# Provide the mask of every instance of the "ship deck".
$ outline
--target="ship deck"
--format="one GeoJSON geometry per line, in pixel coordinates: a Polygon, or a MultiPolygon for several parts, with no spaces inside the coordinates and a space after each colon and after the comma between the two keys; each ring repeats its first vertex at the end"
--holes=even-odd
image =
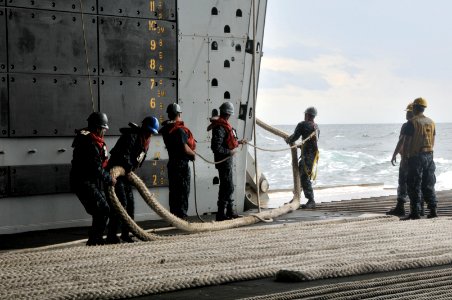
{"type": "MultiPolygon", "coordinates": [[[[234,282],[223,284],[182,290],[154,295],[136,297],[140,299],[235,299],[275,293],[286,293],[291,291],[310,290],[316,287],[326,287],[356,282],[364,282],[377,278],[381,280],[402,274],[406,275],[415,273],[424,274],[431,271],[452,271],[450,264],[432,267],[380,273],[374,273],[337,278],[298,282],[278,282],[271,278],[234,282]]],[[[318,203],[316,210],[299,210],[275,219],[273,223],[259,223],[252,226],[267,226],[271,224],[281,224],[307,221],[355,218],[366,216],[382,215],[396,203],[396,196],[384,196],[382,197],[373,197],[318,203]]],[[[43,249],[59,247],[69,247],[84,243],[88,228],[83,227],[79,228],[70,228],[31,232],[7,235],[0,235],[0,253],[23,249],[43,249]]],[[[437,192],[438,202],[438,212],[441,217],[452,216],[452,190],[437,192]]],[[[166,221],[153,221],[139,222],[144,229],[153,229],[162,234],[183,234],[176,229],[169,227],[166,221]]],[[[203,219],[210,220],[215,216],[205,215],[203,219]]],[[[193,217],[192,222],[199,221],[197,217],[193,217]]],[[[246,214],[256,212],[251,210],[246,214]]]]}

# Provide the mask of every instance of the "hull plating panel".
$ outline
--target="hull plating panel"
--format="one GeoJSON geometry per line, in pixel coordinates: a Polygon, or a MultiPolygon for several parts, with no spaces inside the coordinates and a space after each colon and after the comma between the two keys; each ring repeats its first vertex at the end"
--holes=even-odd
{"type": "MultiPolygon", "coordinates": [[[[176,23],[171,21],[94,15],[85,14],[83,31],[81,14],[47,10],[52,3],[43,1],[36,5],[31,2],[14,1],[11,5],[19,6],[24,8],[11,7],[1,8],[0,22],[8,23],[7,26],[0,26],[0,38],[7,43],[0,43],[0,72],[9,72],[9,84],[0,83],[0,105],[2,109],[0,116],[0,137],[27,137],[72,136],[75,128],[86,126],[86,118],[93,108],[104,110],[110,117],[110,135],[119,135],[118,128],[126,126],[129,121],[138,122],[145,116],[154,115],[162,121],[166,116],[165,107],[177,99],[177,50],[176,23]],[[86,65],[85,38],[87,47],[91,78],[85,77],[88,73],[86,65]]],[[[152,1],[156,6],[155,11],[159,15],[163,10],[174,11],[175,1],[165,1],[164,6],[158,1],[152,1]]],[[[119,6],[126,4],[122,2],[103,6],[110,13],[119,6]]],[[[66,7],[67,1],[63,1],[61,9],[71,10],[72,4],[66,7]]]]}
{"type": "Polygon", "coordinates": [[[225,37],[246,38],[248,35],[248,28],[250,19],[251,1],[235,0],[222,1],[214,0],[197,0],[195,6],[194,1],[178,1],[178,7],[179,11],[188,12],[179,15],[179,34],[182,35],[225,37]]]}
{"type": "Polygon", "coordinates": [[[119,128],[126,126],[130,122],[139,123],[145,116],[152,115],[163,121],[166,117],[166,109],[167,105],[176,101],[177,90],[176,89],[176,80],[164,78],[151,78],[101,77],[100,84],[100,109],[108,115],[111,124],[110,129],[106,134],[113,135],[119,135],[119,128]]]}
{"type": "Polygon", "coordinates": [[[82,11],[85,13],[97,13],[96,4],[96,0],[83,0],[83,10],[81,10],[80,4],[80,0],[37,0],[33,1],[27,0],[9,0],[6,6],[28,8],[46,10],[50,10],[67,11],[80,13],[82,11]]]}
{"type": "Polygon", "coordinates": [[[8,94],[7,89],[7,78],[6,74],[0,74],[0,137],[4,137],[8,135],[9,108],[8,94]]]}
{"type": "Polygon", "coordinates": [[[9,167],[10,173],[10,179],[9,196],[19,196],[43,194],[49,194],[66,192],[70,192],[69,181],[69,177],[70,165],[40,165],[36,166],[21,166],[9,167]]]}
{"type": "Polygon", "coordinates": [[[148,76],[175,77],[176,73],[176,61],[177,57],[176,46],[176,31],[174,22],[116,17],[100,17],[99,34],[99,48],[101,75],[120,76],[148,76]]]}
{"type": "MultiPolygon", "coordinates": [[[[87,74],[84,40],[84,36],[80,14],[9,8],[8,13],[8,42],[9,72],[60,74],[87,74]]],[[[91,73],[97,73],[97,18],[92,16],[86,16],[84,24],[91,73]]]]}
{"type": "MultiPolygon", "coordinates": [[[[22,74],[10,75],[9,81],[9,93],[10,99],[9,103],[10,113],[10,137],[17,137],[50,136],[73,136],[75,128],[82,128],[86,126],[86,117],[92,112],[93,106],[91,99],[88,77],[82,77],[58,75],[22,74]]],[[[94,104],[96,110],[97,108],[97,77],[91,77],[94,94],[94,104]]]]}
{"type": "MultiPolygon", "coordinates": [[[[7,43],[3,42],[1,43],[0,44],[0,73],[6,72],[7,70],[7,43]]],[[[0,41],[6,41],[6,17],[5,19],[6,10],[2,7],[0,5],[0,41]]]]}
{"type": "Polygon", "coordinates": [[[212,115],[209,110],[209,102],[208,87],[210,83],[208,75],[208,42],[207,38],[195,37],[191,37],[179,36],[179,46],[184,49],[190,49],[190,54],[187,50],[183,55],[187,57],[179,62],[179,97],[178,101],[183,111],[189,110],[194,113],[188,114],[183,114],[184,121],[187,123],[195,138],[199,142],[206,142],[208,139],[208,132],[205,130],[210,123],[208,118],[212,115]]]}
{"type": "Polygon", "coordinates": [[[113,1],[109,0],[99,0],[99,14],[113,15],[122,16],[155,19],[176,20],[176,0],[167,1],[169,0],[117,0],[113,1]]]}
{"type": "Polygon", "coordinates": [[[137,170],[137,174],[144,182],[148,188],[167,187],[168,183],[167,166],[168,160],[147,160],[143,163],[142,167],[137,170]]]}
{"type": "MultiPolygon", "coordinates": [[[[60,193],[70,193],[69,172],[70,174],[71,164],[54,164],[52,165],[16,166],[0,168],[0,198],[60,193]]],[[[144,182],[148,188],[155,188],[168,186],[167,170],[166,165],[168,160],[159,160],[155,161],[145,161],[142,167],[136,172],[144,182]]]]}
{"type": "Polygon", "coordinates": [[[0,198],[5,196],[9,194],[9,186],[10,188],[9,179],[9,168],[7,167],[0,167],[0,198]]]}
{"type": "MultiPolygon", "coordinates": [[[[218,108],[223,102],[227,101],[232,102],[238,113],[241,101],[243,75],[244,69],[245,51],[245,44],[246,40],[242,39],[223,38],[209,38],[209,43],[211,46],[209,49],[209,57],[208,72],[211,80],[216,79],[218,84],[217,86],[209,85],[209,97],[212,108],[218,108]],[[217,47],[213,49],[212,44],[217,44],[217,47]]],[[[233,127],[238,128],[238,118],[231,118],[230,121],[233,127]]]]}

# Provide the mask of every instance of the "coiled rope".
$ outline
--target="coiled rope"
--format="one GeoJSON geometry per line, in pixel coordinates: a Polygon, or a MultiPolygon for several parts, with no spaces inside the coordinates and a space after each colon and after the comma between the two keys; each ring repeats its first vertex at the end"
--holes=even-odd
{"type": "MultiPolygon", "coordinates": [[[[126,176],[133,186],[134,185],[147,204],[163,219],[169,222],[175,227],[181,230],[192,233],[194,232],[215,231],[250,225],[262,221],[266,222],[282,215],[286,214],[299,208],[301,191],[298,167],[296,147],[291,147],[292,155],[292,167],[294,182],[294,197],[292,201],[278,208],[235,219],[219,222],[191,223],[181,219],[169,212],[148,189],[141,179],[135,173],[131,172],[126,175],[124,169],[120,167],[116,167],[112,168],[111,173],[114,178],[121,176],[126,176]]],[[[117,197],[114,187],[108,187],[108,195],[114,208],[123,221],[134,235],[141,240],[146,241],[153,241],[165,238],[145,231],[129,216],[117,197]]],[[[265,129],[285,139],[289,136],[286,133],[259,121],[258,124],[265,129]]]]}
{"type": "Polygon", "coordinates": [[[280,300],[303,299],[369,299],[367,298],[377,299],[449,299],[452,292],[452,267],[446,269],[405,274],[402,276],[396,276],[351,282],[325,285],[309,288],[260,296],[250,297],[241,300],[280,300]]]}
{"type": "MultiPolygon", "coordinates": [[[[117,299],[244,280],[249,280],[276,276],[280,270],[297,272],[302,280],[309,280],[450,264],[452,260],[450,232],[452,232],[452,218],[425,219],[402,222],[392,217],[379,217],[348,220],[318,221],[232,229],[224,231],[172,236],[149,243],[120,244],[97,247],[82,246],[59,249],[32,251],[24,253],[7,252],[0,255],[0,299],[117,299]]],[[[338,285],[321,288],[306,294],[306,299],[360,299],[356,297],[347,298],[347,286],[338,285]],[[333,297],[341,294],[345,297],[333,297]]],[[[393,292],[411,296],[404,299],[418,299],[417,295],[425,292],[416,288],[416,278],[412,277],[413,284],[397,286],[393,292]]],[[[428,288],[434,294],[452,295],[452,286],[444,273],[443,284],[436,288],[428,288]]],[[[380,278],[371,284],[362,284],[370,293],[385,294],[378,288],[371,290],[373,284],[386,280],[380,278]]],[[[440,278],[441,271],[431,273],[431,278],[440,278]]],[[[427,276],[422,279],[426,285],[430,284],[427,276]]],[[[361,297],[366,296],[367,291],[361,293],[361,297]]]]}

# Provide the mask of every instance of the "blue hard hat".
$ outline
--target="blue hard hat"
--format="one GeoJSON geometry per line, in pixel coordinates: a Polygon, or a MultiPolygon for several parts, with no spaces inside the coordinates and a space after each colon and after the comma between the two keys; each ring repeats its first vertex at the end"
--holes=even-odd
{"type": "Polygon", "coordinates": [[[143,119],[142,124],[142,128],[143,128],[149,131],[154,134],[156,134],[158,133],[159,125],[160,127],[158,119],[154,117],[147,117],[143,119]]]}

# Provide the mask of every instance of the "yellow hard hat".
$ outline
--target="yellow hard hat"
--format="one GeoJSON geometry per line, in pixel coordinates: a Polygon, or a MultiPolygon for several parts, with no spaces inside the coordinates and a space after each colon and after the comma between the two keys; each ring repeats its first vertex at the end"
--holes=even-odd
{"type": "Polygon", "coordinates": [[[417,98],[413,101],[413,105],[418,105],[423,107],[427,107],[428,105],[427,99],[426,101],[424,98],[420,97],[418,98],[417,98]]]}
{"type": "Polygon", "coordinates": [[[405,110],[405,111],[409,112],[413,111],[413,103],[409,103],[405,110]]]}

